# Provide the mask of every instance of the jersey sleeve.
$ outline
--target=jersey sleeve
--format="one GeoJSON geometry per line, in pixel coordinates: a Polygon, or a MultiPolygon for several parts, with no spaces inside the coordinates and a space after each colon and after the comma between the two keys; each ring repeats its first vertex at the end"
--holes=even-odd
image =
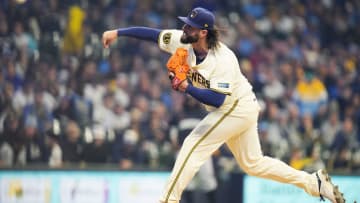
{"type": "Polygon", "coordinates": [[[171,54],[175,53],[176,49],[180,47],[186,47],[186,45],[181,43],[180,40],[180,39],[182,35],[182,31],[173,29],[174,30],[165,30],[161,31],[161,32],[158,39],[158,44],[160,49],[171,54]]]}

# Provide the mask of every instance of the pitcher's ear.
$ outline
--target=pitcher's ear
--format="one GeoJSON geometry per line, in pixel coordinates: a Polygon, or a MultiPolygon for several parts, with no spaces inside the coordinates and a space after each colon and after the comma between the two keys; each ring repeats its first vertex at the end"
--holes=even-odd
{"type": "Polygon", "coordinates": [[[204,30],[200,30],[200,32],[202,36],[206,36],[208,34],[208,30],[202,29],[204,30]]]}

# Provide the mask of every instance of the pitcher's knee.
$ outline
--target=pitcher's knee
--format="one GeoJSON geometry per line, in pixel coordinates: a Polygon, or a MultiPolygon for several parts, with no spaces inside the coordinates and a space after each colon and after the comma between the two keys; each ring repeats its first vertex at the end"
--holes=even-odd
{"type": "Polygon", "coordinates": [[[262,168],[263,157],[259,157],[255,159],[249,159],[244,162],[241,166],[245,173],[252,176],[259,176],[261,174],[263,166],[262,168]]]}

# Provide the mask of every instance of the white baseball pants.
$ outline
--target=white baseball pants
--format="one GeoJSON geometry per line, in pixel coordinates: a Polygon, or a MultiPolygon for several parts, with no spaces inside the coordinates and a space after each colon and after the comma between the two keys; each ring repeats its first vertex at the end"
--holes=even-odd
{"type": "Polygon", "coordinates": [[[316,177],[308,173],[294,169],[283,162],[279,160],[262,155],[257,128],[257,121],[260,108],[253,94],[236,102],[226,110],[220,110],[209,113],[194,129],[185,140],[179,153],[168,182],[165,187],[164,192],[160,200],[163,203],[179,203],[182,193],[200,167],[211,155],[211,154],[223,144],[226,143],[240,166],[246,173],[250,175],[273,180],[284,183],[292,184],[303,189],[309,194],[315,196],[319,196],[316,177]]]}

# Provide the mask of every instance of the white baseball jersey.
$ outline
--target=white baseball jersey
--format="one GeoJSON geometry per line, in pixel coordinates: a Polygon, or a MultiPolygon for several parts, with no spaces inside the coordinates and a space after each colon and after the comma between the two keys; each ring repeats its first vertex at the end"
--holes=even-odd
{"type": "MultiPolygon", "coordinates": [[[[220,45],[217,49],[211,49],[204,60],[200,64],[196,64],[196,57],[191,44],[184,44],[180,42],[183,31],[179,30],[163,30],[160,35],[158,43],[162,50],[172,54],[175,53],[176,49],[180,47],[187,49],[189,54],[188,63],[191,68],[188,77],[194,86],[200,88],[207,88],[227,95],[223,105],[219,108],[225,110],[230,108],[234,101],[248,95],[252,94],[252,87],[248,81],[243,75],[240,70],[240,67],[237,59],[235,55],[227,46],[222,43],[220,45]]],[[[205,106],[208,111],[213,111],[215,108],[206,104],[205,106]]]]}

